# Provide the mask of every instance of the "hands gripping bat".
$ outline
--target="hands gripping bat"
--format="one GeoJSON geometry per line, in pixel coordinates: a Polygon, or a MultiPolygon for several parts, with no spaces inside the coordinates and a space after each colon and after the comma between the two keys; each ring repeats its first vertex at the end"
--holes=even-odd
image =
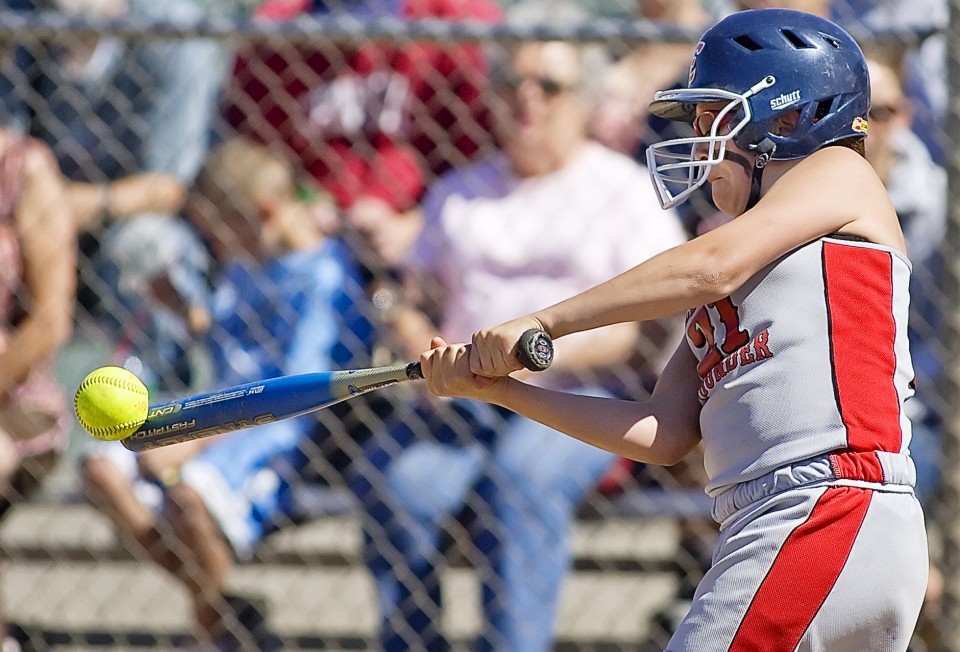
{"type": "MultiPolygon", "coordinates": [[[[381,388],[405,381],[423,379],[419,362],[364,369],[291,375],[253,382],[150,406],[146,421],[138,430],[121,441],[126,448],[133,451],[141,451],[237,430],[306,414],[381,388]]],[[[518,343],[518,357],[523,366],[533,371],[544,371],[552,362],[554,351],[552,342],[546,332],[532,329],[525,332],[518,343]]]]}

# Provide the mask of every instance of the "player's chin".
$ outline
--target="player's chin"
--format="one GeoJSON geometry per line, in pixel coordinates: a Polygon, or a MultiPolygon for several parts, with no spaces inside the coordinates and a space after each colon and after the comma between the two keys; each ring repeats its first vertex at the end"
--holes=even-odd
{"type": "Polygon", "coordinates": [[[736,192],[726,180],[721,178],[711,182],[711,190],[713,202],[720,211],[727,215],[734,217],[738,216],[745,211],[746,199],[736,192]]]}

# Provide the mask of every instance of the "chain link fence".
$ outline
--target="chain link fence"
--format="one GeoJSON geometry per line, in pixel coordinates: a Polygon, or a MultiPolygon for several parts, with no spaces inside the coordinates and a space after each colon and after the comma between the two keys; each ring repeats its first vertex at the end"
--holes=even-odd
{"type": "MultiPolygon", "coordinates": [[[[733,3],[613,1],[546,3],[535,12],[527,1],[378,2],[61,0],[40,4],[10,0],[0,16],[4,49],[0,122],[45,144],[58,164],[78,231],[77,289],[72,338],[57,353],[57,377],[68,394],[88,370],[106,364],[123,365],[148,382],[153,398],[199,392],[235,382],[313,369],[366,367],[408,359],[422,346],[420,323],[403,312],[414,303],[420,316],[444,322],[448,288],[428,280],[404,285],[403,262],[430,250],[437,271],[471,263],[450,259],[470,253],[430,239],[429,201],[443,176],[503,155],[502,117],[514,109],[503,89],[524,86],[548,99],[573,89],[590,136],[640,164],[646,143],[669,132],[643,111],[652,91],[685,81],[690,49],[705,24],[735,8],[733,3]],[[519,46],[561,40],[573,48],[567,66],[511,79],[519,46]]],[[[232,545],[224,591],[232,599],[214,604],[239,649],[376,649],[385,596],[377,593],[377,573],[418,574],[397,561],[401,518],[381,501],[398,490],[379,462],[438,427],[452,443],[481,440],[509,427],[503,413],[467,414],[442,404],[425,413],[417,386],[397,386],[297,420],[287,432],[265,431],[261,440],[295,442],[244,491],[258,517],[231,521],[232,493],[212,509],[232,545]],[[406,423],[411,442],[383,437],[396,422],[406,423]],[[258,505],[250,491],[279,502],[258,505]]],[[[917,454],[935,572],[913,650],[960,650],[958,448],[956,351],[957,167],[955,150],[958,4],[849,1],[832,7],[879,68],[871,131],[888,151],[875,162],[887,171],[914,254],[917,295],[913,326],[918,351],[917,454]]],[[[0,524],[3,611],[25,649],[174,648],[190,645],[197,615],[191,591],[158,566],[156,541],[168,539],[162,526],[134,527],[189,479],[184,459],[159,459],[138,467],[113,444],[99,447],[76,427],[52,472],[35,460],[27,471],[42,478],[39,488],[23,484],[0,524]],[[110,517],[127,514],[128,529],[117,529],[110,517]],[[117,505],[123,495],[136,497],[137,507],[117,505]]],[[[569,526],[569,571],[562,574],[552,636],[557,650],[662,650],[710,560],[715,530],[704,495],[702,463],[695,453],[676,467],[662,468],[614,460],[577,481],[588,485],[569,526]]],[[[501,650],[501,634],[483,625],[482,610],[511,600],[495,563],[501,518],[484,484],[504,482],[502,467],[474,483],[426,555],[439,574],[413,578],[421,585],[388,617],[403,648],[427,645],[408,625],[419,615],[461,650],[478,638],[501,650]]],[[[574,371],[572,384],[637,399],[650,392],[658,367],[676,344],[678,323],[646,326],[618,355],[619,362],[574,371]]],[[[677,216],[687,238],[709,228],[720,218],[704,194],[677,216]]],[[[212,557],[183,565],[199,586],[218,580],[212,557]]],[[[550,279],[569,262],[530,248],[541,279],[550,279]]],[[[599,188],[583,187],[583,220],[598,225],[599,188]]],[[[552,458],[542,454],[519,471],[536,477],[552,458]]],[[[238,449],[211,463],[243,467],[245,455],[238,449]]],[[[498,254],[509,257],[512,225],[504,225],[498,254]]],[[[553,521],[532,528],[546,550],[553,521]]],[[[499,189],[482,186],[461,193],[490,199],[499,189]]]]}

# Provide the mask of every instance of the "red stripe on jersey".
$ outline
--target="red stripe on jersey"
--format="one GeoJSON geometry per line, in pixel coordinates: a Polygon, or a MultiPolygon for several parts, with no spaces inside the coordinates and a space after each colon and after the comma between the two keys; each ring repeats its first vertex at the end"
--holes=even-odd
{"type": "Polygon", "coordinates": [[[729,652],[793,652],[829,594],[846,562],[865,517],[872,495],[871,491],[849,487],[832,487],[827,489],[817,502],[808,519],[788,536],[752,601],[729,647],[729,652]]]}
{"type": "Polygon", "coordinates": [[[848,449],[856,451],[880,451],[900,452],[902,441],[899,399],[894,382],[896,364],[895,349],[896,327],[893,311],[892,259],[890,252],[825,242],[823,246],[823,264],[834,379],[840,415],[846,428],[848,449]]]}

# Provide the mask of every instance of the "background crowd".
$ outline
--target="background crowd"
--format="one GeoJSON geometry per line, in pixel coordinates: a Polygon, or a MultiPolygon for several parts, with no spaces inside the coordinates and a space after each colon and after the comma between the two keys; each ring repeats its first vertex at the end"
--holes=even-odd
{"type": "MultiPolygon", "coordinates": [[[[644,165],[646,145],[684,128],[646,114],[653,91],[684,85],[692,42],[592,43],[553,40],[457,41],[202,38],[124,39],[106,31],[6,43],[0,88],[0,485],[4,512],[35,495],[55,469],[75,480],[77,493],[111,518],[124,545],[176,577],[190,598],[194,627],[183,646],[202,650],[277,649],[264,600],[230,592],[228,578],[267,537],[304,519],[301,489],[339,509],[344,488],[363,527],[363,558],[377,588],[380,650],[449,650],[443,627],[441,570],[453,547],[479,571],[482,621],[474,649],[529,651],[552,649],[560,591],[572,565],[571,526],[588,501],[642,487],[697,488],[700,478],[696,456],[672,469],[650,469],[559,437],[522,418],[467,401],[437,401],[413,387],[344,404],[335,410],[139,455],[71,434],[70,391],[54,374],[54,364],[69,347],[95,333],[103,353],[91,363],[124,365],[147,382],[153,399],[304,371],[372,366],[415,357],[437,332],[450,341],[587,288],[725,220],[704,193],[678,212],[660,210],[644,165]]],[[[647,22],[691,36],[729,11],[782,5],[834,18],[857,36],[870,60],[873,98],[867,156],[886,184],[902,221],[914,269],[911,337],[918,387],[913,416],[919,495],[926,503],[937,499],[943,406],[935,390],[945,356],[942,340],[946,184],[943,127],[946,104],[944,2],[656,0],[216,0],[5,0],[7,10],[55,12],[95,21],[167,21],[190,28],[216,21],[260,24],[348,15],[360,21],[441,19],[527,30],[538,25],[561,31],[599,19],[647,22]],[[923,35],[908,42],[889,35],[897,32],[923,35]]],[[[678,323],[622,326],[560,344],[556,365],[536,381],[582,392],[639,398],[651,390],[678,323]]],[[[679,508],[683,548],[690,558],[675,600],[682,606],[708,560],[714,527],[703,512],[679,508]]],[[[932,581],[921,644],[935,648],[939,590],[932,581]]],[[[20,628],[11,626],[5,650],[39,645],[20,628]]]]}

